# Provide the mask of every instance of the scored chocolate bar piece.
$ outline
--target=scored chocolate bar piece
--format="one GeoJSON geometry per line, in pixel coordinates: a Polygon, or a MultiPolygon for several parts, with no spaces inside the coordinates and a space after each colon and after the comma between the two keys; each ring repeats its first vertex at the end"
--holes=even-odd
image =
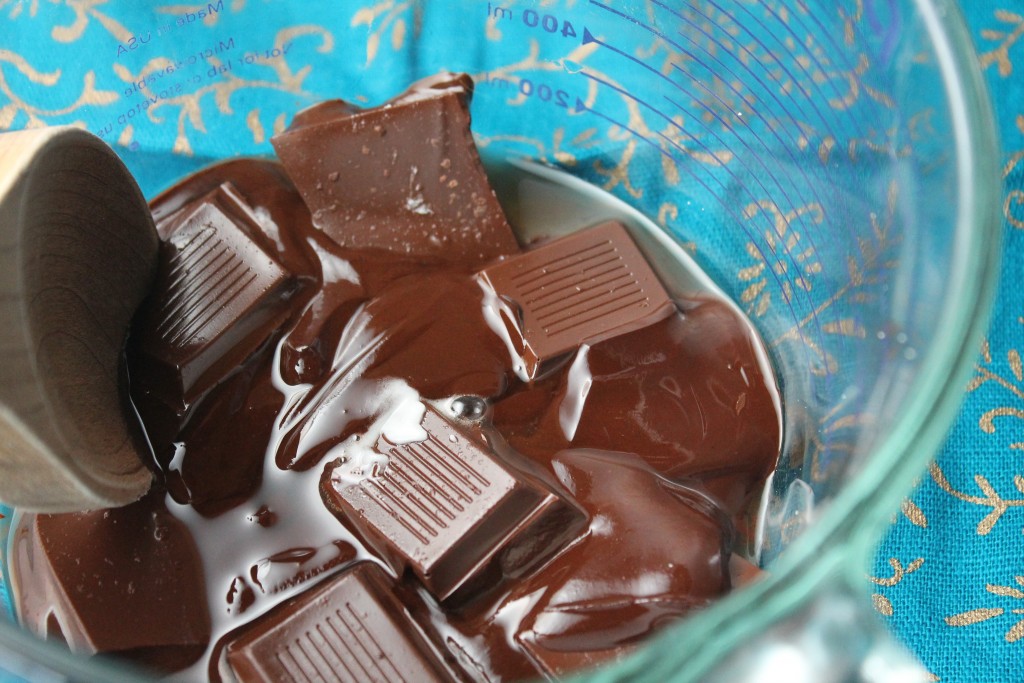
{"type": "Polygon", "coordinates": [[[572,539],[585,520],[583,513],[534,475],[510,462],[517,454],[496,455],[481,442],[476,434],[458,427],[428,406],[420,424],[427,438],[412,443],[394,443],[381,435],[373,449],[389,460],[360,480],[338,475],[340,463],[327,469],[320,485],[324,503],[398,571],[408,566],[438,600],[445,600],[467,583],[496,565],[504,577],[513,578],[540,564],[572,539]]]}
{"type": "Polygon", "coordinates": [[[380,568],[368,562],[362,562],[321,585],[278,607],[226,647],[226,659],[234,674],[242,681],[261,682],[332,680],[347,682],[378,681],[382,683],[446,681],[453,678],[410,616],[393,594],[390,580],[380,568]]]}
{"type": "Polygon", "coordinates": [[[289,175],[313,214],[313,224],[343,247],[376,248],[412,255],[478,263],[520,250],[484,171],[471,135],[468,105],[473,83],[466,75],[443,74],[415,83],[407,92],[379,107],[364,110],[337,100],[320,104],[297,115],[291,127],[271,140],[289,175]]]}
{"type": "Polygon", "coordinates": [[[677,309],[643,256],[621,223],[609,221],[561,238],[500,262],[481,271],[479,276],[500,297],[515,304],[521,317],[518,330],[509,330],[514,335],[521,335],[525,358],[533,365],[571,350],[583,343],[593,343],[647,326],[667,316],[677,309]]]}
{"type": "Polygon", "coordinates": [[[267,249],[271,246],[254,215],[227,183],[183,210],[180,218],[165,227],[156,284],[141,316],[139,352],[149,359],[150,385],[172,386],[186,403],[203,392],[251,353],[271,333],[287,310],[285,304],[297,288],[296,280],[267,249]]]}

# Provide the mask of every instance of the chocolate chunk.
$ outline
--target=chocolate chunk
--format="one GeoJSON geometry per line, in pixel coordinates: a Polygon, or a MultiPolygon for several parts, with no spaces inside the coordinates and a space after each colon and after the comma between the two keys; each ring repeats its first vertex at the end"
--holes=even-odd
{"type": "MultiPolygon", "coordinates": [[[[66,554],[55,551],[56,527],[46,528],[46,553],[33,515],[19,515],[10,556],[12,595],[26,628],[86,652],[102,650],[177,673],[181,680],[286,680],[291,677],[518,680],[560,676],[627,656],[660,629],[712,601],[752,569],[730,558],[734,538],[748,540],[746,515],[777,455],[780,431],[778,394],[761,345],[734,305],[701,297],[669,302],[620,226],[610,224],[520,253],[501,223],[472,222],[481,248],[450,215],[434,214],[440,228],[419,231],[432,216],[408,210],[410,175],[437,191],[443,156],[425,168],[427,138],[458,133],[471,168],[449,173],[483,183],[467,131],[454,131],[452,121],[465,121],[466,78],[444,74],[418,84],[386,107],[365,111],[337,100],[302,112],[282,139],[298,163],[237,158],[202,171],[153,200],[152,209],[165,260],[160,287],[131,335],[130,389],[153,449],[154,491],[146,504],[87,516],[59,528],[66,554]],[[200,340],[167,351],[155,329],[163,316],[182,326],[194,319],[160,310],[193,293],[206,305],[221,306],[204,258],[181,258],[197,234],[208,229],[225,244],[226,256],[254,269],[259,279],[200,325],[200,340]],[[304,181],[306,194],[356,203],[342,224],[318,227],[288,173],[304,181]],[[391,216],[380,243],[352,238],[377,215],[391,216]],[[514,365],[530,354],[548,363],[528,377],[514,365]],[[403,183],[388,184],[367,174],[401,167],[403,183]],[[551,308],[581,328],[552,331],[551,308]],[[171,256],[194,272],[172,281],[171,256]],[[342,143],[320,133],[347,130],[357,137],[342,143]],[[605,263],[584,250],[618,248],[605,263]],[[530,276],[540,288],[532,298],[519,290],[530,276]],[[628,288],[638,283],[648,299],[630,300],[628,288]],[[393,208],[373,203],[390,191],[393,208]],[[447,122],[418,119],[451,112],[447,122]],[[310,170],[295,169],[305,154],[310,170]]],[[[541,194],[560,205],[585,202],[568,183],[562,196],[550,183],[541,194]]],[[[522,168],[508,168],[511,188],[543,179],[522,168]]],[[[518,197],[524,220],[549,209],[518,197]]]]}
{"type": "Polygon", "coordinates": [[[456,426],[428,406],[420,424],[427,438],[402,444],[381,436],[372,449],[388,462],[375,465],[361,477],[352,475],[348,464],[336,463],[325,470],[320,489],[327,505],[396,568],[409,567],[438,600],[444,600],[496,561],[505,577],[514,577],[538,565],[572,538],[584,515],[534,476],[509,462],[515,456],[499,457],[484,445],[475,434],[456,426]]]}
{"type": "Polygon", "coordinates": [[[193,209],[196,200],[220,190],[232,195],[236,206],[241,205],[250,218],[255,219],[259,227],[258,242],[282,264],[284,270],[308,279],[317,279],[320,270],[314,249],[310,244],[310,236],[319,233],[312,229],[312,220],[308,209],[281,165],[276,159],[237,158],[220,162],[200,173],[185,178],[153,199],[150,205],[157,228],[164,240],[185,214],[193,209]]]}
{"type": "Polygon", "coordinates": [[[557,676],[624,656],[660,626],[706,604],[729,589],[728,560],[732,529],[724,512],[702,492],[659,477],[637,457],[629,454],[582,450],[559,453],[551,460],[559,478],[583,506],[593,512],[589,533],[536,574],[516,585],[503,604],[512,605],[528,596],[529,608],[514,639],[542,671],[557,676]]]}
{"type": "Polygon", "coordinates": [[[343,247],[382,249],[406,254],[477,263],[519,251],[518,245],[485,174],[472,139],[468,106],[473,86],[467,77],[446,74],[414,84],[406,93],[377,108],[362,110],[338,101],[318,105],[313,111],[301,113],[289,129],[271,139],[275,149],[313,215],[314,225],[343,247]]]}
{"type": "Polygon", "coordinates": [[[360,563],[338,576],[277,608],[226,647],[227,661],[235,675],[242,681],[306,681],[319,680],[396,682],[401,681],[448,681],[451,675],[412,619],[392,593],[391,582],[380,568],[370,563],[360,563]]]}
{"type": "Polygon", "coordinates": [[[567,448],[592,448],[636,453],[664,477],[700,481],[730,512],[741,515],[776,464],[781,432],[778,397],[760,347],[747,328],[737,323],[736,309],[719,301],[690,299],[680,303],[681,311],[645,328],[600,342],[575,356],[571,365],[525,391],[495,402],[494,423],[519,453],[546,462],[552,451],[567,448]]]}
{"type": "Polygon", "coordinates": [[[480,274],[485,282],[503,301],[515,303],[519,321],[505,321],[514,342],[521,346],[527,372],[532,375],[537,364],[571,350],[583,343],[592,343],[644,327],[669,315],[676,307],[622,225],[616,222],[607,222],[559,239],[484,269],[480,274]]]}
{"type": "Polygon", "coordinates": [[[211,628],[200,558],[187,528],[167,512],[162,495],[151,494],[124,508],[101,511],[37,516],[19,533],[18,573],[22,598],[18,607],[23,626],[41,635],[59,633],[72,650],[81,653],[115,653],[127,659],[144,659],[149,665],[172,671],[185,667],[202,655],[210,638],[211,628]]]}
{"type": "Polygon", "coordinates": [[[465,393],[489,398],[500,395],[512,380],[508,349],[481,318],[485,295],[471,276],[441,272],[404,278],[389,287],[368,303],[355,320],[368,319],[368,327],[384,337],[365,376],[373,378],[397,377],[403,379],[423,396],[434,400],[465,393]],[[416,300],[415,307],[407,304],[416,300]]]}
{"type": "Polygon", "coordinates": [[[288,311],[284,304],[296,290],[295,280],[266,249],[266,240],[255,217],[228,185],[220,187],[198,201],[167,229],[169,236],[162,246],[157,282],[142,318],[140,352],[151,359],[149,385],[161,380],[172,388],[170,393],[188,403],[224,376],[263,342],[288,311]]]}

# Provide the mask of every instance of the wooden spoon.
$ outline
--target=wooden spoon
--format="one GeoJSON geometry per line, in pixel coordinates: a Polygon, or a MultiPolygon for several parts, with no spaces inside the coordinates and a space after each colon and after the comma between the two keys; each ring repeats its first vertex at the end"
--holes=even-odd
{"type": "Polygon", "coordinates": [[[0,501],[33,511],[60,512],[124,505],[137,499],[150,487],[149,449],[128,398],[123,348],[133,314],[147,293],[157,265],[158,238],[148,207],[137,184],[114,152],[96,136],[69,126],[0,133],[0,501]]]}

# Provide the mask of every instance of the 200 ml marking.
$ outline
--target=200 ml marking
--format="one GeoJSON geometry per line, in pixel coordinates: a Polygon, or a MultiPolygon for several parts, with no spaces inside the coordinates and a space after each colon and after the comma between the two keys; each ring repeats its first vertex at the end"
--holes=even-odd
{"type": "Polygon", "coordinates": [[[566,90],[553,88],[550,84],[543,82],[521,77],[519,79],[518,86],[510,79],[487,75],[479,84],[484,85],[489,85],[498,89],[507,90],[515,90],[525,98],[532,98],[544,103],[548,103],[561,108],[570,109],[571,105],[571,96],[566,90]]]}

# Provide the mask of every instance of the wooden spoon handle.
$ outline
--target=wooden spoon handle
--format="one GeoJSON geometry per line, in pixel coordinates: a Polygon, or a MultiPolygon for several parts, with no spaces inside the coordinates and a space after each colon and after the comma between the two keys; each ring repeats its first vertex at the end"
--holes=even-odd
{"type": "Polygon", "coordinates": [[[143,195],[123,163],[101,139],[74,127],[55,127],[0,134],[0,501],[34,511],[57,512],[123,505],[139,498],[151,485],[150,452],[128,398],[123,349],[132,317],[148,291],[155,271],[159,240],[143,195]]]}

